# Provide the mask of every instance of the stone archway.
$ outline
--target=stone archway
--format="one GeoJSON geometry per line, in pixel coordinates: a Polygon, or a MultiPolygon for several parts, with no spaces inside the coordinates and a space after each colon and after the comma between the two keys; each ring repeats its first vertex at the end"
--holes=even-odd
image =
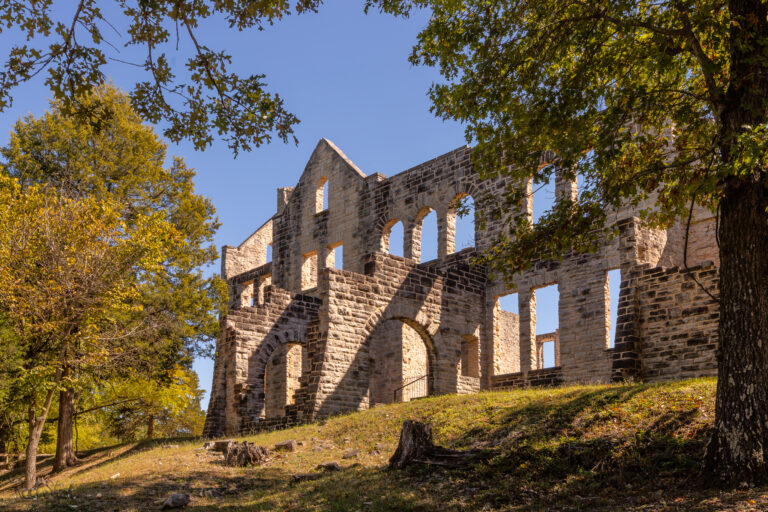
{"type": "Polygon", "coordinates": [[[302,374],[308,370],[306,332],[304,328],[287,328],[274,330],[265,336],[249,356],[247,383],[248,391],[244,401],[245,407],[241,415],[252,421],[286,416],[286,406],[295,402],[296,390],[300,387],[302,374]]]}
{"type": "Polygon", "coordinates": [[[436,359],[433,342],[425,327],[412,319],[404,317],[391,317],[378,323],[369,336],[370,347],[369,352],[370,356],[369,375],[370,403],[390,403],[394,401],[406,401],[434,393],[434,368],[436,368],[436,359]]]}

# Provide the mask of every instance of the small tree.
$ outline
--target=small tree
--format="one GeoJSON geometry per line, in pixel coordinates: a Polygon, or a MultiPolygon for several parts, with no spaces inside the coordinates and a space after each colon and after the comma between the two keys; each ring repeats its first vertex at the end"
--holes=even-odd
{"type": "Polygon", "coordinates": [[[112,434],[122,441],[130,441],[143,437],[151,439],[157,436],[166,437],[192,436],[201,434],[205,415],[200,407],[203,391],[199,389],[197,375],[192,371],[178,366],[164,379],[149,379],[136,375],[110,386],[109,392],[105,397],[113,396],[120,397],[135,397],[135,400],[129,400],[107,410],[109,428],[112,434]]]}

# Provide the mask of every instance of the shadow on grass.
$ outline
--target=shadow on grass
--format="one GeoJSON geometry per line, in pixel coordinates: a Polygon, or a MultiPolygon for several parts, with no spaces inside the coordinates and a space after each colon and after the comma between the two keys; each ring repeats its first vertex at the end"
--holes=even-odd
{"type": "MultiPolygon", "coordinates": [[[[724,493],[703,489],[698,481],[709,422],[701,420],[697,403],[680,399],[676,395],[662,396],[650,385],[629,385],[590,390],[543,390],[527,402],[512,404],[496,403],[482,419],[484,424],[461,433],[450,446],[457,448],[475,445],[492,446],[500,452],[493,460],[461,470],[445,470],[433,467],[415,467],[404,471],[388,472],[383,466],[352,468],[325,474],[317,480],[293,483],[290,472],[271,466],[220,471],[218,459],[202,461],[179,475],[163,474],[148,479],[132,478],[83,484],[72,491],[57,491],[41,498],[33,507],[27,503],[9,502],[10,510],[67,510],[76,503],[80,510],[150,510],[159,508],[159,502],[173,492],[189,492],[193,500],[184,510],[200,511],[217,510],[230,511],[251,510],[382,511],[542,510],[741,510],[753,495],[759,499],[764,490],[724,493]]],[[[132,452],[152,446],[144,444],[131,447],[132,452]]]]}
{"type": "Polygon", "coordinates": [[[75,505],[79,510],[98,511],[142,511],[159,509],[163,500],[172,493],[183,492],[191,494],[191,501],[184,511],[277,511],[300,510],[337,511],[369,510],[374,511],[421,511],[436,510],[442,498],[430,493],[417,494],[412,492],[412,484],[420,479],[406,473],[386,471],[382,468],[361,467],[347,468],[341,471],[324,473],[319,479],[295,483],[291,474],[281,469],[266,467],[238,469],[229,474],[215,473],[206,470],[207,462],[195,471],[185,472],[183,479],[175,479],[172,474],[163,480],[144,481],[137,479],[122,479],[116,482],[98,482],[79,485],[76,490],[62,490],[44,493],[33,503],[29,500],[5,500],[9,512],[26,510],[47,511],[72,510],[75,505]]]}
{"type": "MultiPolygon", "coordinates": [[[[77,465],[66,469],[63,473],[70,477],[80,472],[99,468],[104,465],[124,458],[134,454],[160,446],[177,443],[194,441],[199,438],[183,437],[185,438],[169,438],[147,439],[131,443],[124,443],[81,451],[77,451],[77,456],[80,461],[77,465]],[[119,455],[113,456],[114,451],[120,451],[119,455]]],[[[0,492],[14,491],[22,486],[25,472],[24,462],[22,458],[19,466],[0,474],[0,492]]],[[[38,461],[37,468],[38,477],[46,478],[52,476],[53,462],[53,455],[42,461],[38,461]]]]}

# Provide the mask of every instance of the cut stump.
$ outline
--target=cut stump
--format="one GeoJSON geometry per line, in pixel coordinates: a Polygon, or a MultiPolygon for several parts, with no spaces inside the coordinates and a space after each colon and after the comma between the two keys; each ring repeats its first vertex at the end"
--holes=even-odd
{"type": "Polygon", "coordinates": [[[227,447],[225,454],[225,465],[230,466],[244,467],[250,465],[263,465],[268,459],[268,449],[262,446],[256,446],[253,444],[246,441],[240,443],[231,442],[227,447]]]}
{"type": "Polygon", "coordinates": [[[431,425],[407,419],[403,424],[399,444],[395,452],[389,460],[389,469],[402,469],[413,463],[420,464],[443,466],[451,468],[458,468],[476,462],[489,459],[494,456],[495,452],[484,450],[476,450],[458,451],[435,445],[433,441],[431,425]]]}

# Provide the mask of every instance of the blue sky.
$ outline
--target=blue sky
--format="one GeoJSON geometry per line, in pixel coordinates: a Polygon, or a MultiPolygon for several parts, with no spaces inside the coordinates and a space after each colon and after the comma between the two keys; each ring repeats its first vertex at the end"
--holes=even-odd
{"type": "MultiPolygon", "coordinates": [[[[428,68],[411,66],[407,59],[417,34],[427,21],[427,12],[417,13],[408,20],[398,19],[372,12],[365,16],[361,2],[337,1],[328,2],[315,13],[290,16],[263,31],[233,32],[220,21],[203,24],[197,37],[211,48],[227,50],[233,57],[233,70],[244,74],[265,73],[269,91],[279,93],[284,99],[286,108],[302,120],[295,130],[300,142],[298,146],[277,141],[235,158],[225,144],[217,141],[203,152],[195,151],[189,143],[170,144],[170,153],[183,157],[198,173],[195,182],[198,191],[212,199],[222,225],[216,237],[217,246],[238,244],[275,212],[277,187],[295,185],[319,138],[329,138],[365,173],[394,174],[465,144],[463,127],[454,122],[444,122],[430,114],[427,92],[431,83],[441,81],[438,71],[428,68]]],[[[14,106],[0,115],[0,144],[5,144],[13,123],[28,112],[39,116],[47,108],[49,95],[42,76],[14,91],[14,106]]],[[[130,90],[137,77],[136,68],[111,61],[104,71],[117,86],[130,90]]],[[[210,390],[213,362],[199,359],[195,364],[203,389],[210,390]]],[[[422,234],[425,254],[436,254],[436,230],[427,223],[422,234]]],[[[122,48],[117,34],[104,32],[121,52],[114,55],[123,60],[140,60],[140,53],[122,48]]],[[[170,55],[171,66],[182,66],[186,42],[182,40],[180,53],[170,55]]],[[[109,3],[103,7],[118,31],[125,32],[119,13],[109,16],[109,3]]],[[[548,316],[556,318],[555,311],[539,311],[540,323],[548,316]]],[[[56,7],[65,11],[71,6],[65,2],[56,7]]],[[[456,244],[462,248],[468,242],[458,239],[456,244]]]]}

